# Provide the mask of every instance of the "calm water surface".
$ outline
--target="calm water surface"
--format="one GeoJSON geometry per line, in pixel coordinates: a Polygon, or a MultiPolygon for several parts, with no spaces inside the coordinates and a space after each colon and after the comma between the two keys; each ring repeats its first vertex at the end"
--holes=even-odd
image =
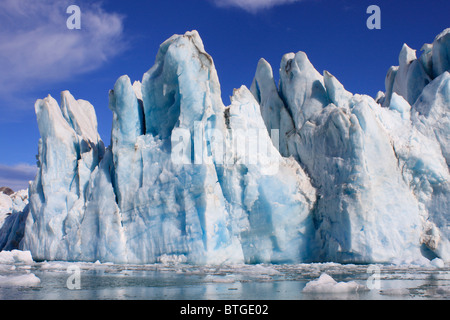
{"type": "Polygon", "coordinates": [[[63,300],[67,299],[100,300],[110,299],[157,300],[280,300],[329,299],[351,299],[356,300],[379,299],[424,299],[443,300],[450,299],[450,267],[443,268],[411,266],[378,265],[369,269],[367,265],[344,265],[331,263],[323,264],[273,265],[196,266],[181,264],[123,265],[91,263],[43,262],[30,265],[0,265],[0,277],[15,277],[28,274],[33,274],[40,279],[40,283],[31,286],[26,283],[15,285],[3,285],[0,280],[0,300],[21,299],[33,300],[54,299],[63,300]],[[337,293],[302,293],[303,289],[307,283],[318,278],[324,272],[339,282],[354,281],[367,288],[363,290],[337,293]],[[68,289],[78,284],[79,289],[68,289]]]}

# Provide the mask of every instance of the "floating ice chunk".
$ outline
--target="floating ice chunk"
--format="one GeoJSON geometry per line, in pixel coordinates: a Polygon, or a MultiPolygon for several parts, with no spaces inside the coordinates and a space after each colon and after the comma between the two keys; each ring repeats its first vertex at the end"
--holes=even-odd
{"type": "Polygon", "coordinates": [[[13,264],[17,263],[22,264],[33,264],[33,260],[30,251],[10,250],[12,251],[1,251],[0,254],[0,264],[13,264]]]}
{"type": "Polygon", "coordinates": [[[332,277],[325,273],[322,273],[318,279],[308,282],[301,292],[306,293],[346,293],[366,291],[369,289],[365,286],[360,284],[354,281],[346,282],[336,282],[332,277]]]}
{"type": "Polygon", "coordinates": [[[0,274],[0,287],[31,287],[38,286],[41,282],[39,278],[32,273],[27,273],[29,274],[19,275],[15,275],[1,276],[0,274]]]}
{"type": "Polygon", "coordinates": [[[443,260],[438,258],[434,258],[430,263],[437,268],[444,268],[445,266],[444,262],[443,260]]]}
{"type": "Polygon", "coordinates": [[[42,270],[48,270],[55,271],[66,272],[67,268],[71,265],[75,263],[71,262],[53,261],[47,262],[49,261],[39,262],[39,268],[42,270]]]}
{"type": "Polygon", "coordinates": [[[427,268],[431,266],[430,261],[430,260],[422,256],[422,257],[417,258],[413,259],[402,258],[404,259],[393,259],[391,264],[403,267],[423,267],[427,268]]]}

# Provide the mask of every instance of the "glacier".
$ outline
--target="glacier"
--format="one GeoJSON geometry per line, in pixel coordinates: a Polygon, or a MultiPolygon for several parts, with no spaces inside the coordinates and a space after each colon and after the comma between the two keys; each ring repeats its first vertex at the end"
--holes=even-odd
{"type": "Polygon", "coordinates": [[[0,251],[13,250],[19,247],[20,243],[23,238],[26,219],[28,214],[28,190],[20,190],[16,192],[8,188],[0,188],[0,251]]]}
{"type": "Polygon", "coordinates": [[[98,134],[95,109],[88,101],[75,99],[69,91],[62,91],[60,104],[51,96],[36,101],[35,108],[40,133],[37,176],[28,189],[28,203],[7,218],[0,230],[0,250],[28,249],[36,261],[51,260],[145,264],[168,260],[199,264],[282,263],[320,262],[359,263],[419,262],[438,258],[450,262],[450,115],[450,29],[445,29],[432,43],[423,45],[421,57],[405,44],[399,54],[399,65],[388,69],[384,90],[375,97],[350,93],[329,71],[317,72],[305,52],[287,53],[281,59],[277,86],[271,65],[263,58],[258,62],[251,86],[235,89],[228,107],[223,103],[218,75],[212,58],[206,51],[197,31],[173,36],[161,44],[154,64],[143,76],[142,81],[132,81],[126,74],[118,79],[109,94],[109,107],[113,115],[110,143],[107,147],[98,134]]]}

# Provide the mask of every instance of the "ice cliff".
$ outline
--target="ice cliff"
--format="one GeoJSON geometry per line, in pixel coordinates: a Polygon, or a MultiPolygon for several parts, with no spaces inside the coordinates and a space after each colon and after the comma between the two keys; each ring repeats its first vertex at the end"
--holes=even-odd
{"type": "Polygon", "coordinates": [[[21,190],[16,192],[6,187],[2,187],[0,190],[0,250],[11,250],[19,247],[19,244],[23,237],[25,223],[28,213],[28,190],[21,190]]]}
{"type": "Polygon", "coordinates": [[[16,219],[24,222],[0,229],[0,235],[15,234],[20,225],[24,229],[23,239],[14,242],[19,248],[30,250],[35,260],[103,261],[119,263],[152,263],[171,258],[192,263],[216,264],[229,263],[292,263],[316,261],[354,262],[361,263],[402,261],[410,262],[438,257],[450,262],[450,145],[450,28],[440,33],[432,44],[426,44],[420,57],[405,44],[401,50],[398,67],[391,67],[386,77],[386,91],[373,98],[348,92],[330,72],[318,73],[304,52],[286,54],[281,60],[279,85],[275,84],[272,68],[263,58],[259,61],[251,87],[235,89],[229,107],[222,102],[217,72],[196,31],[174,36],[161,44],[154,66],[144,74],[142,81],[132,83],[127,75],[120,77],[109,95],[109,107],[113,114],[110,145],[106,148],[97,131],[97,121],[93,106],[87,101],[74,99],[68,91],[62,92],[60,105],[50,96],[35,103],[40,134],[37,177],[29,189],[29,205],[16,219]]]}

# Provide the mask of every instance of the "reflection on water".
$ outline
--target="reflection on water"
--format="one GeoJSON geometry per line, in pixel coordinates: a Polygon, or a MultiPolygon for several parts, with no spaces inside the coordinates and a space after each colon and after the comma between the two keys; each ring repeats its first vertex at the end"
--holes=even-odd
{"type": "Polygon", "coordinates": [[[377,265],[379,272],[377,276],[378,286],[370,286],[373,275],[367,265],[315,264],[279,265],[198,266],[180,264],[170,265],[155,264],[151,265],[122,265],[83,263],[41,262],[30,266],[22,265],[10,266],[0,265],[0,276],[5,277],[13,277],[21,274],[32,273],[42,281],[36,286],[2,286],[0,281],[0,299],[73,299],[94,300],[103,299],[194,300],[287,300],[322,299],[450,299],[450,267],[438,268],[432,267],[377,265]],[[301,293],[307,283],[320,277],[324,272],[337,281],[346,283],[353,281],[368,288],[359,291],[301,293]],[[79,269],[79,290],[68,290],[68,279],[74,274],[66,272],[71,265],[79,269]]]}

